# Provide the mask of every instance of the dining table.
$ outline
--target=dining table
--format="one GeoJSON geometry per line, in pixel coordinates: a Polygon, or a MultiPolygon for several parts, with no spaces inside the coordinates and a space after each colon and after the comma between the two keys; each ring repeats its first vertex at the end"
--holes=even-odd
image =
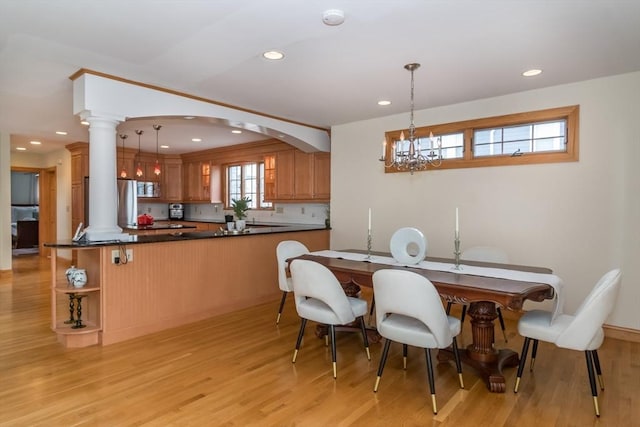
{"type": "MultiPolygon", "coordinates": [[[[373,288],[373,274],[380,269],[402,269],[412,271],[425,277],[433,284],[444,301],[470,305],[467,314],[471,317],[472,341],[460,354],[462,362],[473,369],[483,379],[490,392],[504,393],[506,389],[504,368],[517,366],[519,362],[518,353],[508,348],[496,348],[494,337],[494,322],[497,317],[496,305],[512,311],[521,311],[526,300],[541,301],[557,297],[561,282],[550,268],[468,261],[461,264],[450,258],[427,257],[417,265],[399,264],[388,253],[348,249],[337,251],[320,251],[302,255],[288,260],[303,259],[319,262],[333,272],[348,296],[358,297],[362,287],[373,288]]],[[[438,352],[438,360],[443,361],[453,359],[453,350],[449,347],[438,352]]],[[[372,342],[380,341],[380,337],[369,336],[372,342]]]]}

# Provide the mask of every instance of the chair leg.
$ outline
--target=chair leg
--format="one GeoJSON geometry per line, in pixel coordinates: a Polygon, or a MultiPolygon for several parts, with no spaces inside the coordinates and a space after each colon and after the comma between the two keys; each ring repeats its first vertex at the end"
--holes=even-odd
{"type": "Polygon", "coordinates": [[[276,324],[279,324],[279,322],[283,309],[288,292],[284,291],[283,290],[283,294],[281,300],[277,317],[276,324]]]}
{"type": "Polygon", "coordinates": [[[294,353],[292,361],[292,364],[296,362],[297,355],[302,341],[306,324],[307,323],[307,319],[302,318],[301,321],[301,325],[298,336],[294,353]]]}
{"type": "Polygon", "coordinates": [[[375,307],[375,295],[373,295],[372,298],[369,314],[368,321],[369,324],[371,324],[371,319],[373,315],[375,307]]]}
{"type": "Polygon", "coordinates": [[[450,300],[448,303],[447,301],[446,314],[449,315],[450,313],[450,311],[452,306],[452,302],[450,300]]]}
{"type": "Polygon", "coordinates": [[[604,383],[599,359],[598,355],[597,350],[593,350],[592,353],[595,368],[601,390],[604,390],[604,383]]]}
{"type": "MultiPolygon", "coordinates": [[[[517,393],[518,391],[520,380],[521,379],[528,351],[531,338],[525,337],[524,343],[520,357],[520,360],[517,373],[516,381],[514,389],[514,393],[517,393]]],[[[537,340],[534,340],[534,347],[537,342],[537,340]]]]}
{"type": "Polygon", "coordinates": [[[458,373],[460,385],[461,388],[464,389],[464,384],[462,374],[462,370],[457,341],[456,337],[453,337],[452,344],[453,348],[456,367],[458,373]]]}
{"type": "Polygon", "coordinates": [[[363,339],[368,360],[370,361],[371,359],[369,345],[368,338],[365,325],[364,316],[362,316],[358,319],[361,327],[361,331],[363,336],[363,339]]]}
{"type": "Polygon", "coordinates": [[[431,357],[430,349],[425,348],[425,352],[427,364],[428,372],[428,377],[431,395],[433,413],[437,415],[437,408],[435,394],[435,385],[433,369],[433,365],[431,357]]]}
{"type": "Polygon", "coordinates": [[[332,356],[333,376],[335,380],[337,377],[337,359],[336,344],[336,340],[335,325],[329,325],[330,334],[331,346],[332,356]]]}
{"type": "Polygon", "coordinates": [[[502,309],[501,311],[500,307],[496,307],[497,315],[498,313],[498,318],[502,331],[505,342],[505,343],[508,342],[505,325],[504,319],[502,313],[502,309]]]}
{"type": "Polygon", "coordinates": [[[533,342],[532,355],[530,367],[530,372],[533,372],[535,363],[535,361],[537,354],[538,345],[539,341],[538,340],[534,340],[533,342]]]}
{"type": "Polygon", "coordinates": [[[403,369],[406,370],[407,364],[408,346],[407,344],[403,344],[403,369]]]}
{"type": "Polygon", "coordinates": [[[594,371],[594,364],[592,351],[585,351],[587,368],[593,399],[594,407],[596,416],[598,417],[600,416],[597,395],[597,390],[594,371]]]}
{"type": "Polygon", "coordinates": [[[467,309],[467,304],[463,305],[461,317],[461,326],[462,328],[462,323],[464,323],[464,320],[466,315],[467,309]]]}
{"type": "Polygon", "coordinates": [[[383,351],[381,357],[377,373],[377,376],[373,392],[377,392],[379,384],[383,371],[386,361],[391,342],[391,340],[387,339],[385,339],[385,343],[383,351]]]}

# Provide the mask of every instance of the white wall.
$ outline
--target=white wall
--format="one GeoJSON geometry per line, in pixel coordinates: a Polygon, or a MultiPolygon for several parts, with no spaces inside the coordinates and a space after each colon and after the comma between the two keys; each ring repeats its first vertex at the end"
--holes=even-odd
{"type": "MultiPolygon", "coordinates": [[[[384,132],[409,127],[409,113],[332,127],[332,160],[331,245],[333,249],[366,248],[367,211],[370,206],[373,212],[373,250],[388,251],[389,239],[395,230],[404,226],[416,226],[427,235],[430,256],[452,256],[455,206],[460,208],[461,249],[476,245],[496,245],[508,250],[512,263],[550,267],[565,281],[568,295],[565,311],[572,313],[602,274],[615,267],[623,268],[623,283],[616,309],[607,324],[640,330],[640,317],[637,312],[640,301],[640,262],[640,187],[640,124],[637,113],[640,109],[640,72],[415,112],[415,125],[420,126],[580,104],[580,161],[570,163],[476,168],[407,173],[386,174],[379,160],[384,132]]],[[[528,302],[527,308],[537,305],[528,302]]]]}

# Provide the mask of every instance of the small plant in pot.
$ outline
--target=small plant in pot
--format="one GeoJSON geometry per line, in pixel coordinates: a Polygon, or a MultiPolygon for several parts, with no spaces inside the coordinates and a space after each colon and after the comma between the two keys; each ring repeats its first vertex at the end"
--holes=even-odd
{"type": "Polygon", "coordinates": [[[251,201],[250,197],[245,197],[238,199],[232,199],[232,208],[237,219],[236,224],[236,229],[241,231],[244,230],[246,224],[245,221],[246,216],[246,212],[249,208],[249,204],[251,201]]]}

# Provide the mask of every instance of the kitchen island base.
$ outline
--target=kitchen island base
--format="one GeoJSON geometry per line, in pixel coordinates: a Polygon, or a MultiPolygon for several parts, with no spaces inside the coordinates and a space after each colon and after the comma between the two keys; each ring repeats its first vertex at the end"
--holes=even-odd
{"type": "MultiPolygon", "coordinates": [[[[107,345],[271,301],[277,301],[280,296],[277,277],[276,246],[282,240],[299,240],[312,251],[327,249],[329,245],[329,231],[325,229],[246,235],[217,238],[204,238],[148,242],[124,243],[82,248],[77,252],[91,256],[79,256],[79,266],[86,269],[91,283],[95,284],[95,290],[89,297],[90,304],[87,318],[91,326],[83,329],[72,329],[64,323],[66,294],[60,291],[62,280],[52,261],[53,278],[52,328],[58,335],[59,341],[67,347],[80,347],[97,344],[107,345]],[[133,250],[133,261],[122,264],[112,263],[112,251],[133,250]],[[90,261],[85,265],[81,263],[82,259],[90,261]]],[[[53,249],[69,247],[61,245],[51,245],[53,249]]]]}

